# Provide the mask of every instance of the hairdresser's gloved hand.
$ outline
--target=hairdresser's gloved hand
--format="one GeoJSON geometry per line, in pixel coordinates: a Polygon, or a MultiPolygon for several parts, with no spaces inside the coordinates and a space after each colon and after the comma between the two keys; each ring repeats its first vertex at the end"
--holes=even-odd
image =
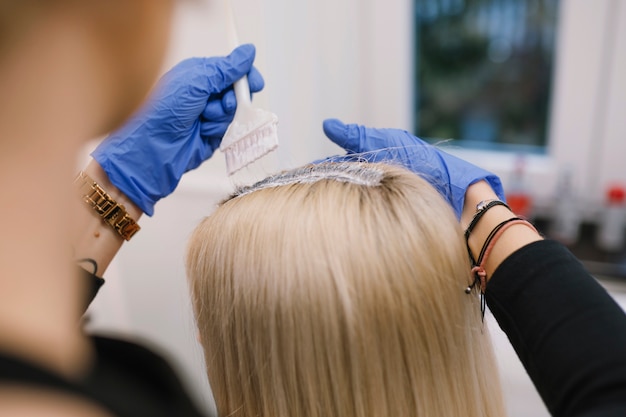
{"type": "Polygon", "coordinates": [[[326,119],[323,125],[324,131],[327,137],[347,151],[347,155],[328,158],[332,161],[361,160],[369,162],[395,162],[401,164],[430,182],[449,202],[459,219],[463,209],[465,194],[468,186],[481,180],[485,180],[489,183],[500,199],[504,200],[504,192],[499,178],[495,175],[470,163],[446,153],[438,148],[427,143],[405,131],[396,129],[375,129],[353,124],[347,125],[336,119],[326,119]]]}
{"type": "Polygon", "coordinates": [[[235,49],[228,57],[192,58],[181,62],[163,76],[147,103],[127,123],[104,140],[91,155],[102,166],[112,183],[123,192],[148,215],[152,215],[157,201],[173,192],[185,172],[196,168],[214,153],[234,116],[236,101],[232,86],[234,82],[247,74],[251,91],[258,92],[264,87],[264,79],[254,67],[255,49],[253,45],[243,45],[235,49]]]}

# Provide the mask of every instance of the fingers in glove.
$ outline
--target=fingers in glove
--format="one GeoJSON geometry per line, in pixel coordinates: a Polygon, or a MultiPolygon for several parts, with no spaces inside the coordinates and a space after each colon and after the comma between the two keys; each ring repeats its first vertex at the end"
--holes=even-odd
{"type": "MultiPolygon", "coordinates": [[[[255,93],[261,91],[264,87],[264,80],[260,73],[257,69],[253,67],[251,71],[247,74],[249,87],[251,94],[250,93],[251,99],[254,92],[255,93]]],[[[233,114],[235,112],[237,104],[235,94],[233,88],[231,87],[224,92],[222,99],[222,106],[225,112],[229,114],[233,114]]]]}
{"type": "Polygon", "coordinates": [[[264,88],[265,84],[264,78],[256,67],[252,67],[252,68],[248,74],[248,81],[251,93],[255,93],[260,91],[264,88]]]}
{"type": "Polygon", "coordinates": [[[326,119],[323,123],[323,129],[326,136],[337,145],[352,153],[359,153],[364,151],[361,147],[361,132],[358,125],[354,124],[347,125],[337,119],[326,119]]]}
{"type": "Polygon", "coordinates": [[[200,128],[200,133],[201,137],[206,139],[211,138],[217,138],[221,139],[224,135],[228,127],[232,121],[233,116],[231,115],[220,121],[211,120],[211,122],[205,122],[201,123],[200,128]]]}
{"type": "Polygon", "coordinates": [[[213,71],[208,72],[208,80],[210,87],[209,91],[213,93],[221,92],[227,89],[236,81],[249,73],[252,69],[256,51],[254,46],[250,44],[245,44],[236,48],[226,57],[216,60],[212,60],[207,62],[209,68],[213,66],[213,71]]]}
{"type": "Polygon", "coordinates": [[[202,114],[203,121],[219,121],[226,120],[229,116],[232,120],[232,115],[234,114],[236,106],[236,101],[233,94],[232,90],[226,93],[225,93],[223,97],[216,97],[209,100],[202,114]],[[232,98],[226,98],[228,94],[232,98]]]}

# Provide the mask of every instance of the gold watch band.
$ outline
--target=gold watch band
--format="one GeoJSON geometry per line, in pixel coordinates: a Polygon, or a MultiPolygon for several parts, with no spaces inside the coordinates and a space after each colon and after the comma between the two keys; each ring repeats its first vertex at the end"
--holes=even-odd
{"type": "Polygon", "coordinates": [[[124,205],[119,204],[108,195],[101,186],[85,173],[81,171],[78,175],[74,182],[78,188],[81,199],[97,213],[105,223],[112,227],[117,233],[127,241],[131,239],[134,234],[140,230],[140,226],[129,216],[124,205]]]}

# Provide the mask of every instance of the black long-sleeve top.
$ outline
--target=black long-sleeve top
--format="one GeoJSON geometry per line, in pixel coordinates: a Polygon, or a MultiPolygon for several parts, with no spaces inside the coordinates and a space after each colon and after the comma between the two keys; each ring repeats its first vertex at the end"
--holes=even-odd
{"type": "Polygon", "coordinates": [[[504,261],[494,273],[487,287],[486,298],[490,310],[509,339],[551,414],[556,417],[626,417],[626,316],[620,307],[564,246],[552,241],[539,241],[531,244],[517,251],[504,261]]]}
{"type": "MultiPolygon", "coordinates": [[[[69,380],[47,370],[16,357],[0,353],[0,384],[10,384],[16,386],[37,387],[60,392],[93,402],[118,417],[204,417],[189,394],[175,371],[161,354],[133,342],[105,337],[91,337],[95,353],[95,360],[90,369],[83,377],[77,380],[69,380]]],[[[84,304],[86,310],[105,281],[79,267],[80,272],[89,283],[84,304]]]]}

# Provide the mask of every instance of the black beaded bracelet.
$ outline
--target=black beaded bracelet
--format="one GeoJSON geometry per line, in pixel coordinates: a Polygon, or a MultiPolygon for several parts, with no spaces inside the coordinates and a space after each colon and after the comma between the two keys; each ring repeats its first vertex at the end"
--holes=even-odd
{"type": "Polygon", "coordinates": [[[471,221],[464,234],[467,243],[470,234],[478,222],[487,211],[491,208],[499,205],[505,207],[510,210],[509,206],[501,200],[492,200],[488,201],[481,201],[477,206],[477,211],[471,221]]]}

